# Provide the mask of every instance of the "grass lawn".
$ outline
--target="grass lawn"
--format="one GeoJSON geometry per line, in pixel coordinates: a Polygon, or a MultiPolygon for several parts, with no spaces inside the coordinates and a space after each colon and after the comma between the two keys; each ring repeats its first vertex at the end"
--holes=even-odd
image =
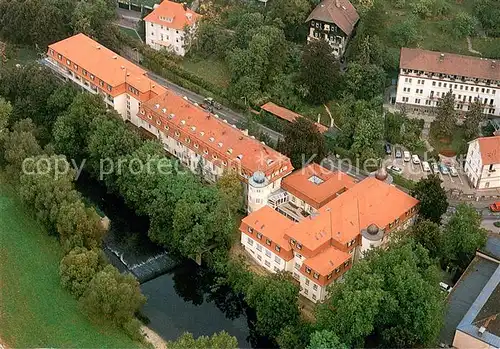
{"type": "Polygon", "coordinates": [[[38,223],[27,214],[9,186],[2,183],[0,177],[0,254],[2,258],[0,265],[0,339],[11,347],[112,348],[136,348],[141,346],[134,342],[118,329],[94,325],[80,312],[77,301],[60,286],[58,271],[62,252],[56,239],[48,236],[38,223]]]}
{"type": "Polygon", "coordinates": [[[142,41],[141,37],[139,35],[136,30],[120,26],[119,27],[120,31],[121,31],[127,35],[135,39],[138,39],[142,41]]]}
{"type": "Polygon", "coordinates": [[[181,63],[184,69],[202,78],[207,81],[212,83],[222,88],[227,88],[229,85],[230,77],[230,73],[225,63],[217,60],[209,59],[185,58],[181,63]]]}
{"type": "MultiPolygon", "coordinates": [[[[9,44],[6,51],[8,59],[6,66],[14,66],[17,64],[26,64],[34,61],[40,58],[37,54],[34,48],[28,47],[15,47],[9,44]]],[[[3,64],[0,59],[0,66],[3,64]]]]}

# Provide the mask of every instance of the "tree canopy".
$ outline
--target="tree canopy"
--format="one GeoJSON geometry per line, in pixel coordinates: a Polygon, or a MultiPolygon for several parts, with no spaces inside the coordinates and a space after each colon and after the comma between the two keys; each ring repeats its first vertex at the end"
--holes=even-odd
{"type": "Polygon", "coordinates": [[[445,137],[451,137],[456,124],[457,116],[455,109],[455,99],[451,90],[446,93],[446,94],[439,102],[436,118],[434,122],[436,126],[435,132],[440,136],[445,137]]]}
{"type": "Polygon", "coordinates": [[[238,343],[235,337],[229,335],[226,331],[222,331],[219,333],[214,333],[211,337],[207,336],[201,336],[195,339],[191,333],[185,333],[180,336],[177,340],[168,342],[168,348],[177,349],[211,349],[215,348],[220,349],[238,349],[238,343]]]}
{"type": "Polygon", "coordinates": [[[436,175],[431,175],[426,178],[422,178],[415,186],[410,194],[420,201],[419,210],[419,214],[423,219],[427,219],[435,223],[440,224],[442,215],[446,212],[449,206],[445,190],[441,186],[442,180],[436,175]]]}

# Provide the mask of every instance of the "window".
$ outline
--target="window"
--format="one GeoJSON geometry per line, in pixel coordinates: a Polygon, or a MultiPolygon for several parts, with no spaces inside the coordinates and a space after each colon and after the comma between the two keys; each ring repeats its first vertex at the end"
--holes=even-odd
{"type": "Polygon", "coordinates": [[[308,285],[310,284],[310,280],[308,279],[306,279],[305,284],[308,285]]]}
{"type": "Polygon", "coordinates": [[[270,262],[266,260],[265,263],[266,266],[269,267],[270,267],[270,262]]]}
{"type": "Polygon", "coordinates": [[[436,86],[436,82],[434,80],[432,83],[432,86],[436,86]]]}
{"type": "Polygon", "coordinates": [[[275,261],[277,264],[281,264],[281,258],[277,256],[275,256],[275,261]]]}
{"type": "Polygon", "coordinates": [[[280,270],[279,268],[275,267],[274,266],[274,271],[277,272],[281,271],[280,270]]]}
{"type": "Polygon", "coordinates": [[[257,233],[257,238],[260,239],[262,238],[262,234],[261,233],[257,233]]]}
{"type": "Polygon", "coordinates": [[[253,246],[253,240],[251,238],[247,237],[247,244],[251,246],[253,246]]]}
{"type": "Polygon", "coordinates": [[[316,296],[314,293],[312,296],[313,301],[314,300],[316,300],[316,296]]]}
{"type": "Polygon", "coordinates": [[[248,227],[248,229],[247,229],[249,233],[253,233],[253,229],[254,228],[248,227]]]}
{"type": "Polygon", "coordinates": [[[303,246],[299,243],[296,244],[297,249],[299,249],[299,251],[302,247],[303,246]]]}
{"type": "Polygon", "coordinates": [[[304,294],[308,295],[306,294],[308,294],[308,290],[306,289],[304,289],[304,294]]]}
{"type": "Polygon", "coordinates": [[[313,276],[315,279],[319,279],[319,274],[315,272],[313,275],[313,276]]]}
{"type": "Polygon", "coordinates": [[[266,244],[270,246],[272,242],[270,239],[266,239],[266,244]]]}
{"type": "Polygon", "coordinates": [[[420,104],[421,103],[421,99],[416,98],[415,101],[416,104],[420,104]]]}
{"type": "Polygon", "coordinates": [[[335,271],[335,273],[339,273],[340,272],[340,268],[336,268],[335,271]]]}
{"type": "Polygon", "coordinates": [[[349,261],[347,261],[344,263],[344,267],[347,267],[349,265],[349,261]]]}
{"type": "Polygon", "coordinates": [[[262,250],[262,246],[259,244],[257,244],[256,249],[261,252],[262,250]]]}
{"type": "Polygon", "coordinates": [[[332,278],[332,273],[331,273],[327,275],[327,278],[328,280],[332,278]]]}
{"type": "Polygon", "coordinates": [[[61,60],[62,60],[62,55],[60,54],[58,54],[58,59],[61,60]]]}
{"type": "Polygon", "coordinates": [[[314,290],[317,290],[318,288],[317,284],[314,284],[313,287],[314,290]]]}
{"type": "Polygon", "coordinates": [[[257,258],[260,262],[262,259],[261,255],[257,255],[257,258]]]}
{"type": "Polygon", "coordinates": [[[275,248],[276,251],[279,252],[280,252],[280,248],[281,249],[279,245],[276,245],[275,248]]]}
{"type": "Polygon", "coordinates": [[[308,267],[306,267],[305,270],[309,275],[311,273],[311,269],[308,267]]]}
{"type": "Polygon", "coordinates": [[[66,60],[67,65],[70,66],[71,64],[72,63],[68,60],[66,60]]]}
{"type": "Polygon", "coordinates": [[[409,101],[409,97],[402,97],[402,101],[404,102],[408,102],[409,101]]]}
{"type": "Polygon", "coordinates": [[[265,255],[270,258],[271,256],[271,252],[270,251],[266,249],[265,251],[265,255]]]}

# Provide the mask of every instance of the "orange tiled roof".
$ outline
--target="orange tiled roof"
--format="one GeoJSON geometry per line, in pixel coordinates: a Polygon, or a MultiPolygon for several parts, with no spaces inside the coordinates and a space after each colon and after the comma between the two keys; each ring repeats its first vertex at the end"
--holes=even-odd
{"type": "Polygon", "coordinates": [[[340,171],[331,171],[317,164],[313,163],[283,178],[282,188],[317,209],[318,209],[329,201],[337,196],[337,193],[350,188],[356,183],[354,179],[348,175],[340,171]],[[313,181],[320,181],[321,183],[313,181]]]}
{"type": "MultiPolygon", "coordinates": [[[[179,137],[179,141],[197,153],[201,153],[204,149],[208,149],[210,153],[202,156],[216,154],[218,159],[227,159],[228,163],[239,163],[249,177],[256,171],[262,171],[273,181],[289,173],[293,170],[290,159],[266,145],[247,135],[237,128],[232,126],[199,107],[195,106],[173,92],[168,91],[162,95],[154,98],[143,104],[144,108],[161,120],[162,125],[173,125],[189,137],[189,143],[184,142],[186,137],[179,137]],[[199,145],[199,149],[194,149],[194,143],[199,145]]],[[[140,117],[147,121],[147,117],[138,113],[140,117]]],[[[153,122],[153,126],[157,127],[153,122]]]]}
{"type": "Polygon", "coordinates": [[[183,4],[178,3],[171,1],[165,0],[148,15],[144,19],[145,22],[152,22],[166,27],[175,29],[180,30],[184,30],[184,27],[193,25],[201,16],[195,12],[188,8],[185,10],[183,4]]]}
{"type": "Polygon", "coordinates": [[[317,272],[321,275],[327,275],[333,272],[333,271],[351,258],[350,254],[339,250],[332,246],[330,246],[324,250],[320,253],[310,258],[307,258],[304,262],[304,264],[311,268],[313,271],[317,272]]]}
{"type": "Polygon", "coordinates": [[[324,0],[316,6],[307,19],[306,22],[313,20],[336,24],[346,35],[350,35],[359,19],[359,15],[353,5],[347,0],[324,0]]]}
{"type": "MultiPolygon", "coordinates": [[[[298,118],[302,118],[303,116],[299,114],[285,108],[277,105],[271,102],[269,102],[261,106],[261,110],[262,109],[278,117],[287,121],[292,122],[298,118]]],[[[318,129],[322,133],[328,131],[328,128],[320,123],[314,122],[318,129]]]]}
{"type": "Polygon", "coordinates": [[[284,231],[289,227],[295,223],[268,206],[265,206],[260,209],[251,213],[242,220],[243,223],[254,229],[254,231],[260,233],[274,242],[280,245],[284,250],[291,251],[291,247],[288,241],[285,237],[284,231]]]}
{"type": "Polygon", "coordinates": [[[492,137],[484,137],[478,138],[479,146],[481,154],[482,162],[483,165],[500,164],[500,136],[494,136],[492,137]]]}
{"type": "Polygon", "coordinates": [[[499,63],[492,60],[476,57],[446,53],[410,48],[402,48],[400,55],[400,68],[416,70],[428,72],[469,77],[490,80],[500,80],[500,68],[499,63]]]}
{"type": "Polygon", "coordinates": [[[387,184],[370,176],[354,186],[343,194],[332,200],[325,205],[314,215],[301,221],[286,231],[287,235],[298,241],[310,250],[314,251],[330,239],[334,239],[343,245],[356,238],[364,228],[371,224],[376,224],[379,228],[384,228],[418,204],[418,200],[391,185],[387,184]]]}

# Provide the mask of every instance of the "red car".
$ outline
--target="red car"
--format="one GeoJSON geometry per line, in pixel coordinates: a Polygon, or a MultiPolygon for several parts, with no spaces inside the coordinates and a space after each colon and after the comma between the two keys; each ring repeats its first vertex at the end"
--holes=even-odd
{"type": "Polygon", "coordinates": [[[499,201],[497,202],[496,202],[490,205],[490,210],[493,212],[500,212],[500,201],[499,201]]]}

